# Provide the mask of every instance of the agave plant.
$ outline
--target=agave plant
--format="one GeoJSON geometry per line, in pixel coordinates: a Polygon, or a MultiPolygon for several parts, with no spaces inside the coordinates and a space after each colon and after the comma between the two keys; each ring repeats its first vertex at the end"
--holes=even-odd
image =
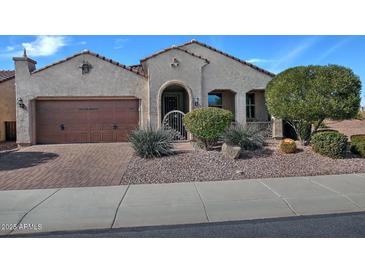
{"type": "Polygon", "coordinates": [[[143,158],[147,158],[160,157],[173,154],[173,140],[177,137],[177,132],[173,130],[167,130],[162,128],[158,129],[153,129],[149,127],[145,129],[137,129],[132,132],[129,136],[129,141],[137,155],[143,158]]]}
{"type": "Polygon", "coordinates": [[[240,146],[244,150],[254,150],[262,147],[265,139],[263,131],[253,126],[244,126],[239,124],[237,125],[233,125],[226,129],[222,137],[223,141],[229,145],[240,146]]]}

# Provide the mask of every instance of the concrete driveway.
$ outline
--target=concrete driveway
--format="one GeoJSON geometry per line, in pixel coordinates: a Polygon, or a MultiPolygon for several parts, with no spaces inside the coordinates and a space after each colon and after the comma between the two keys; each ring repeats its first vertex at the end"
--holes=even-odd
{"type": "Polygon", "coordinates": [[[132,150],[128,143],[109,143],[101,144],[76,144],[54,145],[39,145],[23,148],[17,151],[7,152],[0,153],[0,190],[61,188],[70,187],[82,187],[119,185],[123,175],[133,154],[132,150]]]}
{"type": "Polygon", "coordinates": [[[127,227],[204,223],[286,217],[365,211],[365,174],[320,176],[231,181],[133,185],[126,185],[103,187],[73,188],[8,191],[0,191],[0,235],[73,230],[98,229],[105,229],[127,227]],[[10,225],[18,225],[14,231],[10,225]],[[25,228],[24,225],[37,227],[25,228]]]}

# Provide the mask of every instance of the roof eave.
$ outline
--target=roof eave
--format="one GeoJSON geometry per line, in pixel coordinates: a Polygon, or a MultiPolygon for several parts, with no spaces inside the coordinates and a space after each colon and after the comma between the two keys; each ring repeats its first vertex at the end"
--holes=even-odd
{"type": "Polygon", "coordinates": [[[146,61],[164,53],[171,50],[178,50],[197,58],[198,58],[204,61],[208,64],[209,62],[209,60],[201,56],[195,54],[187,50],[183,49],[179,47],[174,46],[162,50],[146,57],[140,60],[140,63],[142,63],[146,61]]]}
{"type": "Polygon", "coordinates": [[[77,53],[71,56],[54,63],[53,63],[42,68],[36,70],[31,73],[34,74],[47,69],[49,68],[65,62],[76,57],[84,54],[88,54],[105,61],[115,65],[124,69],[140,76],[146,78],[146,75],[142,73],[132,70],[133,69],[125,65],[115,61],[111,59],[96,53],[89,51],[84,51],[80,53],[77,53]]]}
{"type": "Polygon", "coordinates": [[[196,40],[192,40],[190,41],[179,46],[179,47],[183,47],[194,43],[207,48],[221,54],[234,60],[240,63],[248,66],[256,70],[272,77],[273,77],[277,76],[273,73],[259,67],[250,63],[233,56],[203,43],[196,40]]]}
{"type": "Polygon", "coordinates": [[[4,79],[1,79],[0,82],[1,83],[11,80],[15,78],[15,75],[4,79]]]}

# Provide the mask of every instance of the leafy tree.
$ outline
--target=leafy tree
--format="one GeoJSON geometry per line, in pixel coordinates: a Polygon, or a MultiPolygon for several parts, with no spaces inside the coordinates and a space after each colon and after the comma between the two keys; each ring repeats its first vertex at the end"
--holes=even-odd
{"type": "Polygon", "coordinates": [[[333,65],[325,66],[301,66],[288,69],[279,74],[269,82],[266,92],[266,102],[269,111],[274,117],[288,121],[296,132],[300,141],[307,144],[312,134],[316,132],[325,119],[329,119],[338,120],[354,118],[358,112],[361,100],[360,96],[361,86],[361,82],[358,76],[354,74],[352,70],[343,66],[333,65]]]}
{"type": "Polygon", "coordinates": [[[195,109],[185,115],[183,119],[184,124],[186,128],[190,133],[204,144],[205,149],[210,149],[211,145],[221,136],[224,131],[230,124],[232,122],[233,116],[232,112],[227,110],[211,107],[201,108],[195,109]]]}

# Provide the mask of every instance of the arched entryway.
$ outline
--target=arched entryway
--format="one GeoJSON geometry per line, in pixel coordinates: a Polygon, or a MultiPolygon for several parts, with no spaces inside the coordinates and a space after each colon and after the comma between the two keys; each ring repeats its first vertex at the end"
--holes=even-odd
{"type": "Polygon", "coordinates": [[[174,110],[178,110],[184,113],[190,112],[189,111],[190,106],[189,101],[189,95],[186,89],[181,85],[175,84],[173,84],[168,86],[163,90],[161,95],[160,110],[161,115],[160,116],[160,121],[162,121],[166,114],[174,110]]]}
{"type": "Polygon", "coordinates": [[[174,129],[178,134],[175,140],[180,141],[189,140],[190,136],[187,132],[183,123],[183,116],[192,109],[192,105],[191,92],[189,88],[184,85],[184,84],[177,81],[169,82],[162,86],[159,92],[158,103],[159,103],[158,110],[158,118],[160,123],[162,127],[170,129],[174,129]]]}

